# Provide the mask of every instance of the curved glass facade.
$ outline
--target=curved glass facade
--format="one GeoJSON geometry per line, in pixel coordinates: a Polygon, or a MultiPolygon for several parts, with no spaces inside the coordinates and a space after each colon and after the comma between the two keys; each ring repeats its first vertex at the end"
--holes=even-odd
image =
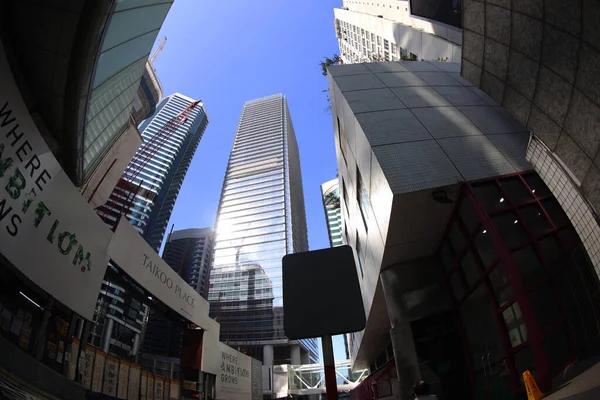
{"type": "MultiPolygon", "coordinates": [[[[231,153],[221,196],[216,228],[214,260],[210,278],[209,297],[212,315],[217,317],[221,325],[221,340],[230,343],[258,345],[286,339],[283,328],[282,276],[281,259],[285,254],[308,250],[306,223],[298,149],[285,97],[279,94],[247,102],[244,107],[231,153]]],[[[311,355],[317,346],[304,346],[311,355]]]]}

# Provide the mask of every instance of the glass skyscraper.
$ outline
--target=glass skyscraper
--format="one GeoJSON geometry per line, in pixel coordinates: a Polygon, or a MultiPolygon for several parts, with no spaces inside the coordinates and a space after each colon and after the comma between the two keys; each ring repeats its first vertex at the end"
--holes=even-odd
{"type": "Polygon", "coordinates": [[[282,258],[285,254],[308,250],[306,219],[298,147],[285,96],[279,94],[245,102],[230,156],[221,196],[217,219],[213,266],[210,277],[209,298],[212,314],[221,322],[221,340],[241,349],[254,357],[261,359],[265,365],[313,362],[319,357],[315,340],[292,342],[285,337],[283,325],[282,274],[282,258]]]}
{"type": "Polygon", "coordinates": [[[328,231],[331,247],[334,247],[343,245],[342,230],[342,218],[340,202],[340,194],[338,178],[337,178],[321,184],[321,188],[322,198],[325,211],[328,231]]]}
{"type": "MultiPolygon", "coordinates": [[[[200,102],[190,113],[186,122],[178,127],[173,133],[169,134],[166,140],[142,169],[137,177],[133,177],[125,172],[124,177],[131,185],[128,189],[132,190],[139,185],[139,189],[127,211],[126,216],[134,227],[143,235],[151,247],[158,251],[162,242],[170,216],[183,181],[195,152],[208,123],[207,116],[200,102]]],[[[141,123],[139,129],[145,142],[149,141],[167,122],[187,108],[195,100],[181,94],[176,93],[163,99],[157,107],[154,115],[141,123]]],[[[100,208],[99,214],[107,217],[109,224],[116,224],[121,207],[109,210],[106,206],[111,206],[127,197],[129,192],[117,186],[114,190],[105,206],[100,208]]],[[[142,158],[139,151],[130,163],[138,166],[142,158]]]]}

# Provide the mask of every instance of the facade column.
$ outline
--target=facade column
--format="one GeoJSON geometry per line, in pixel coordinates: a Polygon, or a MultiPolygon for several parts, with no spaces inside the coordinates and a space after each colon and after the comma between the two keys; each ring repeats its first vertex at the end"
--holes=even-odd
{"type": "Polygon", "coordinates": [[[102,351],[106,352],[107,353],[109,352],[110,344],[110,340],[112,336],[112,333],[114,325],[114,320],[111,318],[106,318],[105,323],[102,339],[101,346],[102,351]]]}
{"type": "Polygon", "coordinates": [[[301,365],[301,351],[300,346],[299,344],[295,344],[290,346],[291,362],[292,365],[301,365]]]}
{"type": "Polygon", "coordinates": [[[417,353],[411,326],[402,297],[403,292],[400,288],[397,272],[391,268],[381,272],[380,276],[391,325],[390,334],[394,355],[400,389],[400,399],[405,400],[412,398],[412,391],[414,384],[421,380],[421,377],[417,353]]]}
{"type": "Polygon", "coordinates": [[[271,367],[273,365],[274,359],[274,352],[273,345],[264,345],[263,348],[263,365],[271,367]]]}
{"type": "Polygon", "coordinates": [[[138,333],[136,333],[134,337],[134,340],[132,348],[132,355],[135,356],[137,355],[139,349],[140,341],[140,334],[138,333]]]}

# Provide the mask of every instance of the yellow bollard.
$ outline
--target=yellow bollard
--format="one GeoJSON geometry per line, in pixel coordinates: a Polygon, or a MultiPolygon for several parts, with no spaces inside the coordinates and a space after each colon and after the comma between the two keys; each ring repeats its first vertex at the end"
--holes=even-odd
{"type": "Polygon", "coordinates": [[[540,390],[532,375],[529,370],[528,370],[523,373],[523,378],[528,396],[528,400],[539,400],[543,398],[544,394],[540,390]]]}

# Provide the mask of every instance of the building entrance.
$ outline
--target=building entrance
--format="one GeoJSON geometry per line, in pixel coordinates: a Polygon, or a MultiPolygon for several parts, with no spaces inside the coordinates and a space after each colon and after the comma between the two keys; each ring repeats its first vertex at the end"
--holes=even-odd
{"type": "Polygon", "coordinates": [[[596,321],[599,308],[594,296],[577,296],[584,300],[572,301],[577,291],[584,289],[577,277],[586,276],[585,290],[597,293],[598,276],[589,272],[591,265],[589,258],[572,256],[580,247],[580,242],[569,220],[552,194],[536,174],[531,172],[466,184],[438,251],[448,285],[452,294],[471,379],[472,391],[476,399],[499,400],[527,398],[522,376],[528,369],[544,391],[550,389],[553,381],[570,363],[588,356],[590,351],[598,345],[585,339],[597,334],[598,324],[582,323],[583,310],[596,321]]]}

